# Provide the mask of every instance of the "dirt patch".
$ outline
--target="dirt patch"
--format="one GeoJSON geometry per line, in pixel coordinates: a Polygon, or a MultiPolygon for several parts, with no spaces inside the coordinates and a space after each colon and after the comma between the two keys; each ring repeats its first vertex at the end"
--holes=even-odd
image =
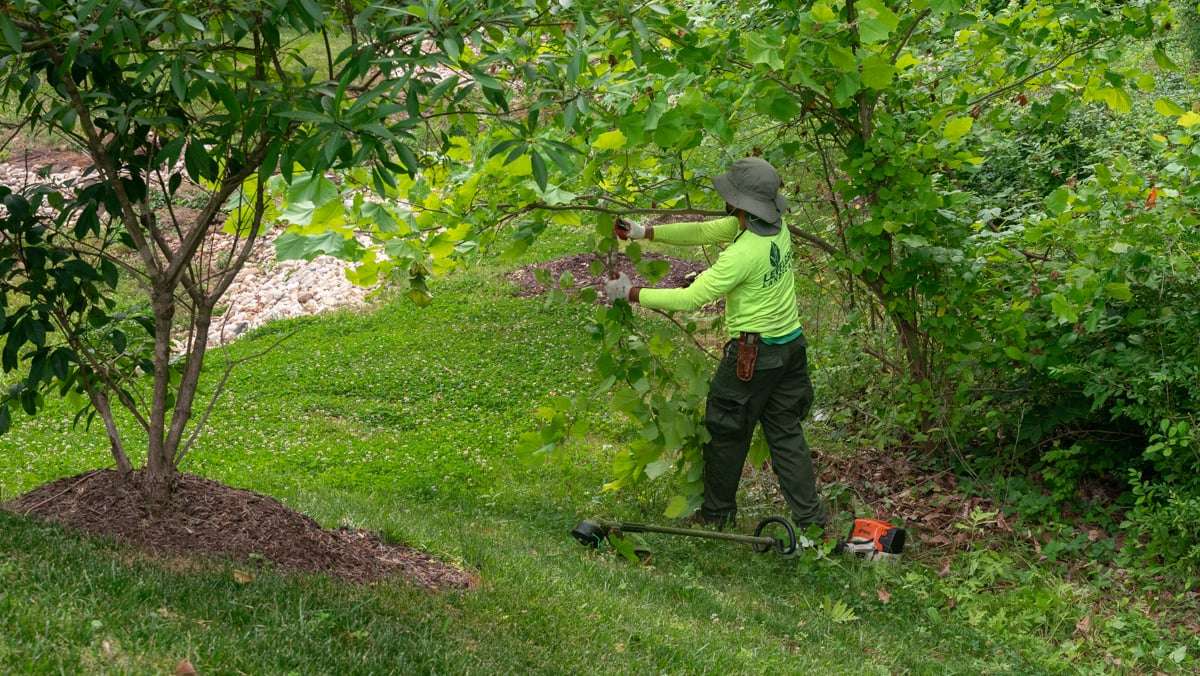
{"type": "Polygon", "coordinates": [[[32,146],[18,149],[10,148],[0,167],[0,176],[9,187],[39,180],[38,175],[43,172],[51,175],[66,174],[70,178],[76,178],[86,169],[93,165],[90,157],[78,151],[40,146],[32,146]]]}
{"type": "MultiPolygon", "coordinates": [[[[571,272],[576,289],[591,287],[602,293],[607,273],[593,274],[591,268],[592,261],[604,260],[592,253],[582,253],[523,267],[509,274],[509,279],[519,286],[518,296],[531,297],[546,293],[551,288],[537,280],[536,270],[547,270],[551,284],[556,284],[564,272],[571,272]]],[[[620,254],[614,258],[614,266],[618,272],[623,272],[629,276],[635,286],[655,288],[667,288],[686,287],[706,268],[707,264],[656,254],[644,253],[641,261],[666,261],[670,266],[670,272],[656,284],[651,284],[637,272],[633,263],[626,255],[620,254]]]]}
{"type": "Polygon", "coordinates": [[[264,560],[290,571],[325,573],[351,582],[366,583],[396,576],[433,590],[468,588],[472,579],[467,573],[412,548],[385,543],[376,536],[362,530],[324,529],[316,521],[287,507],[273,498],[192,475],[181,475],[165,509],[152,514],[142,499],[142,475],[136,474],[131,481],[122,481],[114,470],[101,470],[50,482],[2,506],[6,510],[66,525],[96,535],[108,536],[158,554],[226,557],[245,561],[264,560]]]}
{"type": "Polygon", "coordinates": [[[35,171],[49,167],[51,171],[62,171],[69,168],[84,169],[92,165],[92,159],[87,155],[78,151],[48,148],[28,149],[10,157],[9,163],[23,165],[27,163],[30,168],[35,171]]]}
{"type": "Polygon", "coordinates": [[[949,471],[929,471],[918,466],[909,455],[900,450],[864,450],[849,456],[822,455],[818,461],[820,482],[825,485],[843,484],[861,504],[866,505],[873,513],[867,515],[902,523],[923,546],[928,548],[961,547],[987,533],[1013,533],[1003,511],[986,498],[967,495],[958,488],[956,476],[949,471]],[[957,526],[971,524],[971,528],[957,526]]]}

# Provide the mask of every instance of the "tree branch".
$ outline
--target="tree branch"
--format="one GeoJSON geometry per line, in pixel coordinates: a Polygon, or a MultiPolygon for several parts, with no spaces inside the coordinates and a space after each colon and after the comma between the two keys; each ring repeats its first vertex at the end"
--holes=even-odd
{"type": "Polygon", "coordinates": [[[1011,83],[973,100],[964,105],[968,108],[973,108],[1022,85],[1042,75],[1055,69],[1065,61],[1075,56],[1112,40],[1112,37],[1105,37],[1088,43],[1077,49],[1067,52],[1050,64],[1034,72],[1011,83]]]}

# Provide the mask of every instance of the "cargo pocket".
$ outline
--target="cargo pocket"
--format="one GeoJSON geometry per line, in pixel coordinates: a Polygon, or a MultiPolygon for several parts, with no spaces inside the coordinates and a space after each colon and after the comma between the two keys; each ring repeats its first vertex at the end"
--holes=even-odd
{"type": "Polygon", "coordinates": [[[706,415],[705,424],[710,434],[714,439],[738,434],[745,428],[748,417],[748,403],[751,395],[751,391],[726,391],[714,388],[710,393],[706,403],[706,415]]]}

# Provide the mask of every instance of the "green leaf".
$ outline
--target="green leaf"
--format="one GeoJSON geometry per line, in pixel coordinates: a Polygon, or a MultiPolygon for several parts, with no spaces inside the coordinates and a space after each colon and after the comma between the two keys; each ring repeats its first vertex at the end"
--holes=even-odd
{"type": "Polygon", "coordinates": [[[627,538],[619,536],[611,532],[606,538],[615,551],[632,563],[639,563],[640,561],[637,555],[635,547],[627,538]]]}
{"type": "Polygon", "coordinates": [[[861,87],[859,76],[857,72],[851,72],[843,75],[834,88],[833,96],[835,105],[842,106],[846,105],[861,87]]]}
{"type": "Polygon", "coordinates": [[[1169,654],[1169,659],[1176,664],[1181,664],[1186,659],[1187,653],[1187,645],[1180,645],[1169,654]]]}
{"type": "Polygon", "coordinates": [[[1096,93],[1096,97],[1103,101],[1107,106],[1115,112],[1122,113],[1129,113],[1132,107],[1132,100],[1128,93],[1123,89],[1114,87],[1101,88],[1096,93]]]}
{"type": "Polygon", "coordinates": [[[770,43],[764,35],[757,33],[749,33],[742,36],[743,47],[747,59],[753,64],[763,64],[774,70],[778,70],[784,68],[784,63],[779,53],[779,45],[770,43]]]}
{"type": "Polygon", "coordinates": [[[1044,200],[1044,205],[1050,214],[1056,216],[1064,212],[1068,206],[1070,193],[1066,186],[1061,186],[1048,195],[1044,200]]]}
{"type": "Polygon", "coordinates": [[[788,121],[794,119],[801,111],[800,105],[792,94],[782,87],[770,82],[768,87],[758,99],[756,105],[759,111],[770,115],[779,121],[788,121]]]}
{"type": "Polygon", "coordinates": [[[914,56],[911,52],[906,51],[899,56],[895,63],[896,71],[902,71],[912,66],[920,63],[920,60],[914,56]]]}
{"type": "Polygon", "coordinates": [[[1178,118],[1178,124],[1186,128],[1190,128],[1200,123],[1200,115],[1192,111],[1188,111],[1178,118]]]}
{"type": "Polygon", "coordinates": [[[1155,101],[1154,106],[1156,111],[1165,116],[1178,117],[1186,113],[1185,109],[1166,98],[1159,98],[1155,101]]]}
{"type": "Polygon", "coordinates": [[[648,478],[652,480],[657,478],[669,471],[673,463],[665,459],[660,459],[647,465],[644,471],[648,478]]]}
{"type": "Polygon", "coordinates": [[[821,605],[830,621],[836,624],[842,624],[857,621],[859,618],[853,609],[840,599],[836,601],[827,596],[821,605]]]}
{"type": "Polygon", "coordinates": [[[287,119],[293,119],[301,121],[319,123],[327,123],[332,120],[329,116],[310,111],[300,110],[286,110],[277,112],[275,116],[287,119]]]}
{"type": "Polygon", "coordinates": [[[443,39],[442,44],[446,54],[452,63],[458,63],[461,56],[461,50],[457,38],[451,36],[443,39]]]}
{"type": "Polygon", "coordinates": [[[170,80],[171,88],[177,99],[181,101],[186,101],[187,95],[187,87],[183,77],[182,64],[179,60],[172,62],[171,69],[171,75],[170,80]]]}
{"type": "Polygon", "coordinates": [[[859,14],[858,21],[859,34],[861,41],[865,44],[872,44],[885,41],[900,23],[897,15],[879,0],[860,0],[855,7],[859,14]]]}
{"type": "Polygon", "coordinates": [[[668,261],[661,259],[656,259],[638,264],[637,268],[639,273],[651,283],[656,283],[666,276],[670,270],[670,265],[668,261]]]}
{"type": "Polygon", "coordinates": [[[336,232],[328,232],[318,235],[303,235],[292,232],[284,232],[274,241],[278,260],[306,260],[310,261],[320,255],[325,254],[335,256],[342,256],[350,250],[352,240],[346,238],[336,232]]]}
{"type": "Polygon", "coordinates": [[[664,515],[669,518],[682,518],[694,511],[687,497],[682,495],[675,495],[669,501],[664,511],[664,515]]]}
{"type": "Polygon", "coordinates": [[[1128,283],[1109,283],[1104,286],[1107,295],[1117,300],[1126,302],[1132,300],[1133,296],[1131,289],[1128,283]]]}
{"type": "Polygon", "coordinates": [[[879,56],[872,56],[863,62],[862,75],[862,81],[864,85],[876,90],[886,89],[891,83],[896,70],[891,63],[879,56]]]}
{"type": "Polygon", "coordinates": [[[618,149],[624,147],[627,141],[626,136],[619,130],[613,130],[600,134],[592,144],[593,149],[604,151],[602,150],[618,149]]]}
{"type": "Polygon", "coordinates": [[[420,169],[419,161],[409,146],[400,142],[396,142],[393,147],[396,151],[399,158],[409,176],[412,177],[416,175],[420,169]]]}
{"type": "Polygon", "coordinates": [[[324,13],[320,5],[314,0],[300,0],[302,6],[307,14],[312,18],[314,22],[321,22],[324,17],[324,13]]]}
{"type": "Polygon", "coordinates": [[[1157,46],[1153,52],[1153,57],[1158,67],[1165,71],[1174,71],[1179,69],[1179,66],[1171,60],[1162,46],[1157,46]]]}
{"type": "Polygon", "coordinates": [[[382,233],[403,235],[410,233],[411,229],[407,224],[397,220],[394,216],[385,206],[372,202],[368,202],[362,206],[360,222],[369,223],[375,231],[382,233]]]}
{"type": "Polygon", "coordinates": [[[548,173],[546,164],[542,156],[535,150],[531,150],[530,155],[533,175],[537,184],[542,190],[546,189],[548,181],[548,173]]]}
{"type": "MultiPolygon", "coordinates": [[[[16,27],[6,15],[0,13],[0,32],[3,36],[5,41],[14,53],[19,53],[22,51],[22,43],[21,36],[16,27]]],[[[7,413],[6,407],[3,412],[7,413]]]]}
{"type": "Polygon", "coordinates": [[[215,180],[217,168],[215,162],[209,155],[200,141],[193,140],[187,144],[185,151],[185,167],[189,176],[197,183],[202,179],[215,180]]]}
{"type": "Polygon", "coordinates": [[[305,174],[295,178],[288,188],[286,198],[288,202],[310,202],[316,206],[321,206],[338,199],[340,195],[337,187],[333,182],[321,175],[305,174]]]}
{"type": "Polygon", "coordinates": [[[810,12],[813,19],[820,22],[831,22],[836,20],[837,16],[829,5],[823,2],[817,2],[811,7],[810,12]]]}
{"type": "Polygon", "coordinates": [[[1054,294],[1051,300],[1051,310],[1062,323],[1075,323],[1078,319],[1079,313],[1079,309],[1061,294],[1054,294]]]}
{"type": "Polygon", "coordinates": [[[196,17],[185,13],[180,13],[180,19],[189,26],[201,33],[204,33],[206,29],[205,25],[196,17]]]}
{"type": "Polygon", "coordinates": [[[857,68],[857,59],[853,52],[846,48],[839,45],[832,44],[827,46],[827,56],[831,64],[838,70],[842,72],[854,72],[857,68]]]}
{"type": "Polygon", "coordinates": [[[955,143],[962,139],[966,134],[970,132],[973,126],[973,118],[966,116],[962,116],[949,119],[943,128],[943,136],[952,143],[955,143]]]}

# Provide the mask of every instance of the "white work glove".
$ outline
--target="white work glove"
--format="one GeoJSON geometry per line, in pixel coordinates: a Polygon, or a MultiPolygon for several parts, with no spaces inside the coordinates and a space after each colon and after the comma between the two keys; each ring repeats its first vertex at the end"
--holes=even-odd
{"type": "Polygon", "coordinates": [[[633,286],[632,282],[625,273],[620,273],[616,279],[610,279],[605,282],[605,292],[610,304],[617,299],[624,299],[628,301],[630,292],[633,286]]]}
{"type": "Polygon", "coordinates": [[[647,235],[647,227],[641,224],[628,221],[621,218],[617,218],[614,223],[614,233],[617,238],[624,240],[632,240],[645,239],[647,235]]]}

